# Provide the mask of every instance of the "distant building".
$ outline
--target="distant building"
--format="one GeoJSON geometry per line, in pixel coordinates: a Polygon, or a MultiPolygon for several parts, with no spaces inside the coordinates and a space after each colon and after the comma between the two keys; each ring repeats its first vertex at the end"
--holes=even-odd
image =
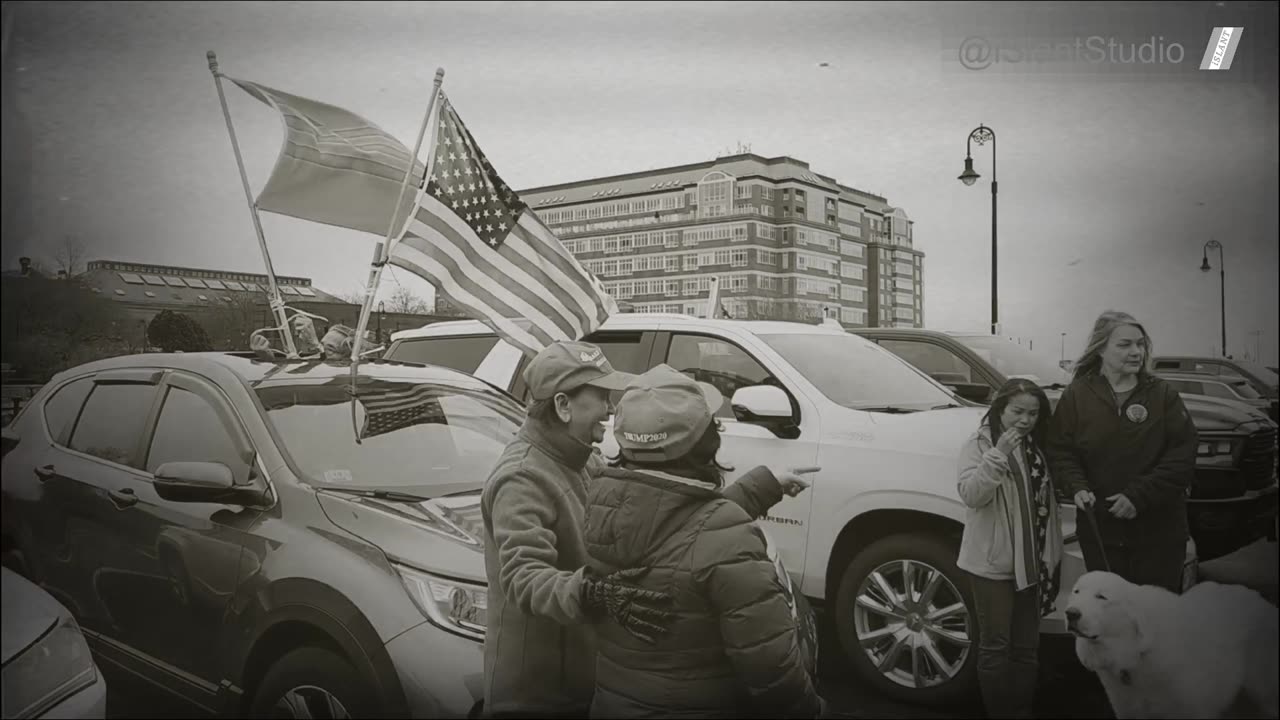
{"type": "MultiPolygon", "coordinates": [[[[182,312],[206,320],[229,316],[239,316],[257,328],[274,325],[267,299],[268,279],[266,275],[212,269],[165,266],[114,261],[92,261],[80,279],[97,294],[121,305],[131,319],[146,322],[163,310],[182,312]]],[[[313,287],[310,278],[277,275],[277,284],[286,303],[294,308],[326,318],[330,324],[343,324],[354,328],[358,321],[360,306],[313,287]]],[[[375,330],[381,325],[385,336],[398,330],[417,328],[441,319],[437,316],[400,313],[378,313],[376,305],[369,321],[369,330],[375,330]]]]}
{"type": "Polygon", "coordinates": [[[583,264],[598,276],[623,310],[705,315],[711,277],[719,277],[723,306],[732,318],[819,321],[826,315],[848,326],[923,326],[923,253],[914,248],[913,223],[902,208],[892,207],[885,198],[849,187],[810,170],[808,163],[788,157],[766,158],[745,152],[706,162],[522,190],[520,195],[583,264]]]}

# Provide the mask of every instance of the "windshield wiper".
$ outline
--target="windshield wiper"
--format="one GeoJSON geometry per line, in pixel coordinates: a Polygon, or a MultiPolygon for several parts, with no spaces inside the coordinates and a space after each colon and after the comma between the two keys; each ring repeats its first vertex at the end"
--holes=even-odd
{"type": "Polygon", "coordinates": [[[869,407],[856,407],[853,409],[869,412],[879,412],[889,414],[907,414],[919,411],[915,409],[896,406],[871,406],[869,407]]]}
{"type": "Polygon", "coordinates": [[[1065,389],[1066,385],[1062,383],[1051,383],[1053,384],[1041,385],[1042,389],[1052,390],[1056,390],[1065,389]]]}
{"type": "Polygon", "coordinates": [[[313,485],[317,490],[327,490],[384,500],[413,503],[431,500],[430,497],[397,491],[342,485],[313,485]]]}
{"type": "Polygon", "coordinates": [[[963,406],[958,404],[952,403],[946,403],[948,404],[939,405],[932,407],[931,410],[936,410],[956,408],[962,408],[963,406]]]}

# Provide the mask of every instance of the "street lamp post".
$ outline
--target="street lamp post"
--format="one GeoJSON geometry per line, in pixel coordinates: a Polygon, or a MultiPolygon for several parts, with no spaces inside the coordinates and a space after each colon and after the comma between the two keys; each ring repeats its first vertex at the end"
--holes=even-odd
{"type": "Polygon", "coordinates": [[[377,325],[376,329],[378,341],[380,344],[382,341],[382,327],[383,317],[385,313],[385,301],[379,301],[378,305],[379,315],[377,321],[377,325]]]}
{"type": "Polygon", "coordinates": [[[1217,249],[1219,256],[1220,284],[1221,341],[1221,349],[1222,357],[1227,358],[1227,348],[1225,324],[1225,267],[1222,244],[1213,238],[1204,245],[1201,271],[1208,272],[1212,269],[1209,262],[1208,253],[1211,249],[1217,249]]]}
{"type": "Polygon", "coordinates": [[[991,232],[992,251],[991,256],[991,285],[991,331],[993,335],[997,334],[998,322],[997,245],[997,188],[996,165],[996,139],[994,131],[982,124],[968,135],[964,170],[958,178],[967,186],[973,185],[981,176],[972,168],[971,145],[976,142],[980,147],[990,140],[992,147],[992,181],[991,185],[992,201],[991,232]]]}
{"type": "Polygon", "coordinates": [[[1060,362],[1060,367],[1065,361],[1065,340],[1066,332],[1060,333],[1061,337],[1060,362]]]}

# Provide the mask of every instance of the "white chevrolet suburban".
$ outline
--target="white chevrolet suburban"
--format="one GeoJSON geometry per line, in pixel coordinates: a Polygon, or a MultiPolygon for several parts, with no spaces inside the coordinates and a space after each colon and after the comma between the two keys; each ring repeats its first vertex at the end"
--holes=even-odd
{"type": "MultiPolygon", "coordinates": [[[[586,340],[600,346],[616,369],[638,374],[662,362],[716,386],[730,400],[720,412],[724,428],[720,459],[740,473],[759,465],[820,466],[809,491],[777,504],[765,521],[787,568],[804,594],[834,618],[842,648],[859,674],[887,694],[915,703],[948,703],[976,689],[977,626],[968,584],[955,563],[965,511],[957,492],[957,460],[962,443],[977,428],[985,409],[962,399],[887,350],[835,326],[703,319],[679,315],[619,314],[586,340]]],[[[528,401],[521,374],[528,359],[478,321],[457,321],[395,333],[385,359],[441,365],[468,372],[528,401]]],[[[1075,512],[1064,507],[1064,528],[1069,540],[1062,584],[1064,595],[1085,567],[1073,535],[1075,512]]],[[[1066,633],[1061,610],[1043,621],[1044,632],[1066,633]]],[[[612,434],[606,432],[605,456],[618,453],[612,434]]],[[[1188,570],[1194,574],[1194,551],[1188,570]]]]}

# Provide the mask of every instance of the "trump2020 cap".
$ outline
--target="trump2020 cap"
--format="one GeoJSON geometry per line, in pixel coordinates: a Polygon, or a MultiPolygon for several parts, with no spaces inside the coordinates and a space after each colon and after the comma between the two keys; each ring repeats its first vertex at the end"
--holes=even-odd
{"type": "Polygon", "coordinates": [[[678,459],[688,453],[707,430],[724,401],[721,393],[712,385],[696,381],[666,364],[661,364],[638,376],[627,387],[617,406],[614,433],[624,458],[642,462],[660,462],[678,459]]]}
{"type": "Polygon", "coordinates": [[[590,385],[608,390],[623,390],[635,375],[615,371],[599,347],[583,342],[564,341],[551,344],[536,355],[525,370],[523,376],[534,400],[547,400],[562,392],[568,392],[584,385],[590,385]]]}

